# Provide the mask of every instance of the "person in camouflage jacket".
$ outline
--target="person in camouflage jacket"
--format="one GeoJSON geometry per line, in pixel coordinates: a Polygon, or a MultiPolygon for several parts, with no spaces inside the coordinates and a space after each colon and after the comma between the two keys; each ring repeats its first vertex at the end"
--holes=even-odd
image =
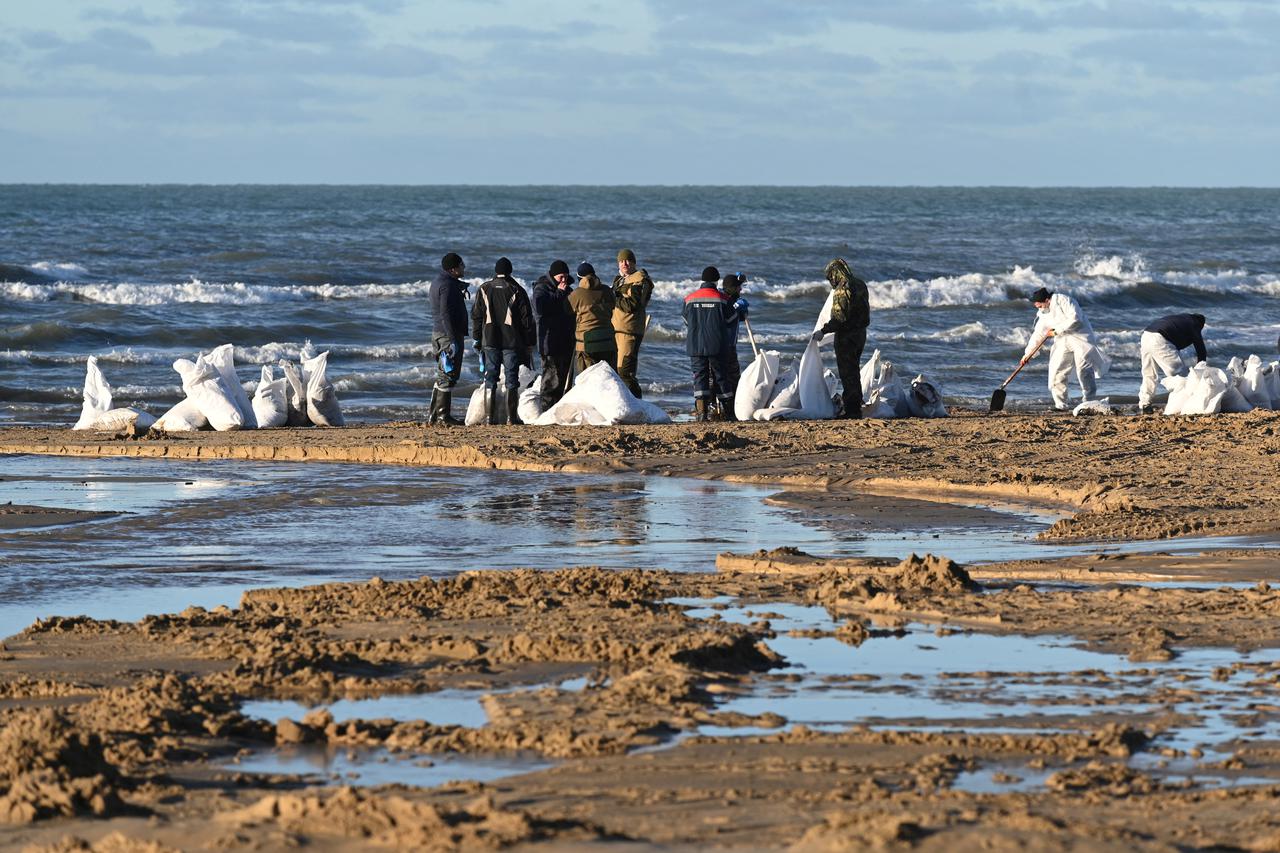
{"type": "Polygon", "coordinates": [[[869,298],[866,282],[854,275],[846,260],[839,258],[830,262],[824,269],[824,275],[833,288],[832,308],[829,321],[814,333],[815,339],[820,339],[829,333],[835,333],[835,353],[838,373],[841,379],[843,408],[840,417],[855,419],[862,418],[862,402],[860,365],[870,318],[869,298]]]}
{"type": "Polygon", "coordinates": [[[646,329],[647,308],[654,286],[646,270],[638,267],[635,254],[629,249],[623,249],[617,253],[618,273],[613,282],[613,291],[615,302],[612,318],[617,350],[616,363],[617,372],[632,393],[638,398],[642,398],[642,390],[637,378],[639,349],[646,329]]]}

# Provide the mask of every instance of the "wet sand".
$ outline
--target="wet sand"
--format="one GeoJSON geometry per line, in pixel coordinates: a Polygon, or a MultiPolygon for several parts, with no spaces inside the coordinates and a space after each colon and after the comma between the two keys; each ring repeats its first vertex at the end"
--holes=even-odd
{"type": "MultiPolygon", "coordinates": [[[[250,591],[236,608],[152,616],[135,623],[51,618],[4,642],[0,664],[0,843],[20,849],[370,848],[462,849],[512,847],[676,849],[1095,849],[1280,848],[1280,728],[1280,599],[1275,551],[1235,546],[1194,553],[1100,554],[959,566],[944,558],[836,560],[790,551],[721,555],[715,574],[579,569],[466,573],[450,578],[250,591]],[[237,765],[281,745],[419,760],[516,753],[554,766],[489,782],[353,787],[300,775],[247,773],[237,765]],[[272,721],[240,713],[250,698],[327,702],[447,692],[480,695],[485,717],[467,725],[404,718],[337,719],[324,709],[272,721]],[[973,640],[1030,646],[1053,639],[1108,662],[1047,673],[970,656],[947,658],[948,672],[887,675],[879,655],[973,640]],[[806,692],[855,698],[913,697],[898,715],[835,728],[797,724],[792,698],[806,692]],[[880,663],[823,674],[816,659],[797,670],[805,644],[880,663]],[[976,715],[940,725],[917,710],[951,704],[976,715]],[[786,611],[802,605],[823,616],[819,626],[786,629],[786,611]],[[1207,736],[1201,720],[1219,718],[1222,731],[1207,736]],[[734,710],[739,697],[755,697],[750,712],[734,710]]],[[[1045,537],[1068,540],[1264,534],[1280,528],[1276,413],[1206,418],[959,417],[938,421],[550,430],[527,428],[435,430],[416,425],[135,439],[33,429],[0,431],[0,451],[200,458],[312,459],[593,472],[625,471],[774,483],[792,488],[777,499],[831,513],[858,514],[854,493],[945,501],[972,525],[990,520],[971,504],[1004,500],[1057,514],[1045,537]]]]}

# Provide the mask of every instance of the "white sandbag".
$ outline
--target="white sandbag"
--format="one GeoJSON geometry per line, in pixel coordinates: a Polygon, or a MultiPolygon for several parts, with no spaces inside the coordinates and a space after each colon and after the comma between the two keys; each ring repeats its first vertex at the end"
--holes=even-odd
{"type": "Polygon", "coordinates": [[[244,420],[216,366],[208,362],[206,356],[200,355],[194,363],[186,359],[178,359],[172,365],[182,378],[183,391],[195,404],[210,426],[219,431],[240,430],[243,426],[244,420]]]}
{"type": "Polygon", "coordinates": [[[1236,385],[1229,378],[1228,385],[1223,394],[1219,409],[1222,413],[1246,413],[1251,411],[1255,408],[1246,398],[1236,385]]]}
{"type": "Polygon", "coordinates": [[[1266,379],[1268,389],[1272,402],[1272,409],[1280,409],[1280,361],[1272,361],[1264,370],[1264,375],[1266,379]]]}
{"type": "Polygon", "coordinates": [[[599,362],[577,375],[574,385],[555,406],[540,415],[534,422],[539,425],[574,425],[584,423],[603,425],[649,423],[671,423],[668,413],[653,404],[634,397],[609,363],[599,362]]]}
{"type": "Polygon", "coordinates": [[[863,399],[868,401],[875,385],[876,379],[880,369],[881,354],[879,349],[875,349],[870,358],[860,369],[860,381],[862,388],[863,399]]]}
{"type": "Polygon", "coordinates": [[[273,379],[273,372],[270,365],[262,365],[261,378],[255,391],[252,402],[257,428],[277,428],[287,424],[288,414],[286,395],[287,380],[285,378],[273,379]]]}
{"type": "Polygon", "coordinates": [[[1227,374],[1223,370],[1207,366],[1203,361],[1190,370],[1180,413],[1185,415],[1196,414],[1212,414],[1220,411],[1223,399],[1230,384],[1227,374]]]}
{"type": "Polygon", "coordinates": [[[541,396],[542,376],[538,374],[529,385],[520,392],[517,407],[517,415],[524,424],[533,424],[542,413],[542,401],[541,396]]]}
{"type": "Polygon", "coordinates": [[[873,354],[872,363],[876,364],[878,369],[871,383],[869,393],[865,396],[864,417],[884,419],[910,417],[911,411],[894,366],[891,362],[881,359],[878,350],[873,354]]]}
{"type": "Polygon", "coordinates": [[[306,399],[306,380],[300,365],[294,364],[282,359],[279,364],[282,370],[286,384],[286,410],[287,414],[286,425],[292,427],[304,427],[313,425],[307,412],[306,399]]]}
{"type": "Polygon", "coordinates": [[[881,389],[876,389],[864,403],[863,410],[863,418],[870,419],[894,419],[898,417],[897,408],[892,401],[881,396],[881,389]]]}
{"type": "Polygon", "coordinates": [[[90,430],[97,419],[111,409],[112,401],[111,389],[99,367],[96,356],[90,356],[87,361],[86,375],[83,391],[82,413],[72,430],[90,430]]]}
{"type": "Polygon", "coordinates": [[[927,380],[924,375],[920,374],[912,382],[906,396],[912,416],[930,418],[947,417],[948,413],[940,392],[935,385],[927,380]]]}
{"type": "MultiPolygon", "coordinates": [[[[471,426],[490,423],[490,412],[484,386],[482,385],[472,393],[464,420],[464,425],[471,426]]],[[[536,381],[540,389],[541,376],[536,374],[527,365],[520,365],[518,369],[517,384],[517,415],[524,424],[533,423],[541,413],[540,399],[537,400],[537,414],[527,420],[520,412],[520,405],[524,398],[523,390],[532,386],[536,381]]],[[[505,364],[499,371],[498,383],[496,389],[496,405],[505,417],[507,393],[506,388],[505,364]]]]}
{"type": "Polygon", "coordinates": [[[208,420],[201,412],[195,401],[191,397],[187,397],[172,407],[158,418],[152,426],[153,429],[165,432],[181,432],[196,431],[208,426],[208,420]]]}
{"type": "Polygon", "coordinates": [[[340,427],[344,425],[344,420],[334,387],[326,376],[328,350],[303,362],[302,367],[306,382],[306,411],[311,422],[317,426],[328,427],[340,427]]]}
{"type": "Polygon", "coordinates": [[[734,401],[735,416],[741,421],[752,420],[757,411],[768,407],[769,400],[773,396],[780,366],[780,354],[776,351],[761,351],[747,368],[742,371],[738,383],[734,401]]]}
{"type": "Polygon", "coordinates": [[[797,385],[803,416],[808,419],[832,419],[835,415],[835,407],[823,375],[823,368],[817,342],[811,339],[802,355],[798,372],[797,385]]]}
{"type": "Polygon", "coordinates": [[[1185,376],[1177,376],[1165,377],[1160,380],[1162,385],[1169,393],[1163,413],[1167,415],[1180,415],[1194,385],[1189,374],[1185,376]]]}
{"type": "Polygon", "coordinates": [[[783,406],[771,406],[756,411],[753,416],[752,420],[763,421],[803,419],[803,413],[801,409],[783,406]]]}
{"type": "Polygon", "coordinates": [[[1244,374],[1237,386],[1248,402],[1257,408],[1272,409],[1274,402],[1266,376],[1261,358],[1256,355],[1251,355],[1245,363],[1244,374]]]}
{"type": "Polygon", "coordinates": [[[790,367],[781,372],[776,382],[774,390],[768,402],[768,408],[786,408],[799,410],[801,406],[798,383],[798,376],[794,368],[790,367]]]}
{"type": "MultiPolygon", "coordinates": [[[[815,332],[822,328],[830,319],[833,307],[834,289],[831,289],[828,293],[823,306],[815,323],[814,330],[815,332]]],[[[833,343],[834,339],[834,332],[829,332],[819,340],[819,344],[822,345],[833,343]]]]}
{"type": "Polygon", "coordinates": [[[232,401],[240,412],[244,429],[256,428],[257,422],[251,402],[234,367],[234,348],[232,344],[224,344],[211,351],[207,357],[208,362],[216,367],[230,393],[232,401]]]}
{"type": "Polygon", "coordinates": [[[1109,398],[1101,398],[1103,399],[1084,401],[1077,405],[1072,411],[1073,416],[1083,416],[1112,415],[1113,411],[1109,403],[1109,398]]]}
{"type": "Polygon", "coordinates": [[[97,431],[122,432],[132,428],[137,432],[143,432],[152,427],[156,421],[155,417],[142,410],[132,407],[112,409],[99,415],[86,429],[97,431]]]}

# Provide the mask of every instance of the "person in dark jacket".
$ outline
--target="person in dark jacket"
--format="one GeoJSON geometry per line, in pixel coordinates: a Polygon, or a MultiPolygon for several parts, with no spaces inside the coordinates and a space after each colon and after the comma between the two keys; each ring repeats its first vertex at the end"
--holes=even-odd
{"type": "Polygon", "coordinates": [[[465,271],[463,258],[452,251],[443,257],[441,263],[442,272],[436,277],[428,292],[433,316],[433,350],[438,363],[428,422],[449,425],[459,425],[450,412],[452,391],[461,375],[465,339],[467,332],[466,284],[461,278],[465,271]]]}
{"type": "Polygon", "coordinates": [[[472,335],[484,356],[484,382],[490,424],[521,423],[517,411],[519,396],[519,366],[532,367],[532,350],[536,337],[533,314],[529,298],[522,285],[513,278],[511,261],[503,256],[495,264],[495,277],[480,285],[471,311],[472,335]],[[501,369],[505,391],[505,408],[500,412],[497,403],[497,385],[501,369]]]}
{"type": "Polygon", "coordinates": [[[712,265],[703,269],[701,286],[684,298],[683,315],[686,326],[686,350],[692,366],[696,421],[710,421],[713,388],[721,389],[720,406],[727,419],[734,420],[732,394],[722,390],[728,387],[724,373],[725,355],[729,332],[729,320],[732,308],[717,287],[720,277],[719,271],[712,265]]]}
{"type": "MultiPolygon", "coordinates": [[[[748,278],[744,273],[726,275],[721,282],[721,291],[726,303],[730,306],[730,313],[728,318],[726,344],[724,352],[724,361],[725,389],[717,389],[717,400],[727,397],[732,402],[741,373],[738,351],[739,326],[748,316],[749,304],[745,298],[741,296],[742,286],[748,278]]],[[[731,405],[728,413],[722,412],[722,417],[726,420],[734,420],[731,405]]]]}
{"type": "Polygon", "coordinates": [[[599,361],[605,361],[612,365],[617,364],[617,351],[612,317],[615,306],[614,291],[600,281],[591,263],[583,262],[577,269],[580,285],[570,293],[568,300],[576,319],[575,331],[577,372],[581,372],[599,361]]]}
{"type": "Polygon", "coordinates": [[[860,371],[860,363],[866,340],[866,334],[869,323],[869,296],[866,283],[854,275],[846,260],[839,258],[827,264],[823,273],[833,289],[832,309],[829,321],[813,334],[817,340],[834,331],[837,370],[841,380],[843,409],[839,416],[858,420],[862,415],[862,397],[860,371]]]}
{"type": "Polygon", "coordinates": [[[1194,346],[1197,362],[1207,361],[1207,350],[1201,333],[1207,320],[1202,314],[1176,314],[1162,317],[1150,324],[1142,334],[1140,344],[1141,372],[1142,376],[1138,399],[1139,410],[1146,415],[1153,412],[1152,402],[1161,370],[1168,377],[1188,375],[1188,369],[1179,351],[1194,346]]]}
{"type": "Polygon", "coordinates": [[[548,272],[536,281],[533,290],[533,312],[537,327],[538,348],[542,363],[541,384],[541,409],[545,411],[555,405],[565,393],[571,372],[575,340],[575,316],[568,303],[574,280],[565,261],[556,259],[550,266],[548,272]]]}

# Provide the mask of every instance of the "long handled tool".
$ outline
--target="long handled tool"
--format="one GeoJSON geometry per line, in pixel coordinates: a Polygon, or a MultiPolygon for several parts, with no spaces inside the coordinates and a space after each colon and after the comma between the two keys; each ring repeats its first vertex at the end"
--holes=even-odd
{"type": "Polygon", "coordinates": [[[998,412],[1003,410],[1006,398],[1006,387],[1030,361],[1038,352],[1048,338],[1047,337],[1040,341],[1028,356],[1019,365],[1001,385],[993,392],[990,402],[990,412],[998,412]]]}
{"type": "Polygon", "coordinates": [[[747,331],[748,337],[753,350],[754,356],[758,358],[759,356],[759,349],[758,347],[748,319],[744,316],[743,322],[747,331]]]}

